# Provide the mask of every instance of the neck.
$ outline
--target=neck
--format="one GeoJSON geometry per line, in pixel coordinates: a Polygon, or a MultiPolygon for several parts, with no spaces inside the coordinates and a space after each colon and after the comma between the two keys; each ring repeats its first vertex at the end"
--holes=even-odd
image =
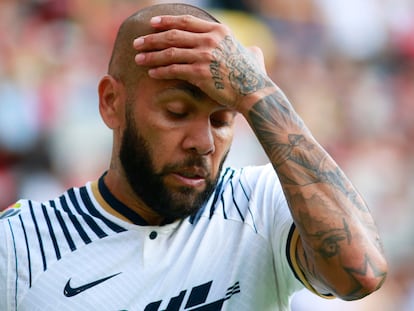
{"type": "Polygon", "coordinates": [[[125,206],[122,208],[111,207],[110,213],[118,217],[122,214],[123,218],[132,223],[136,223],[132,216],[132,212],[136,214],[145,221],[147,225],[156,226],[161,225],[165,220],[165,218],[156,213],[141,200],[134,192],[130,186],[126,178],[117,171],[111,167],[103,178],[103,182],[111,194],[120,202],[125,206]],[[130,210],[125,210],[125,208],[130,210]]]}

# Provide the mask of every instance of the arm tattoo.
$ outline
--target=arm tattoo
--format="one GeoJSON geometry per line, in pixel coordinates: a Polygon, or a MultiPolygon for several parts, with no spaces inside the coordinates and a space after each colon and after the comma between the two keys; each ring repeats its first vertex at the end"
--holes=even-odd
{"type": "Polygon", "coordinates": [[[210,70],[216,89],[225,89],[225,83],[221,66],[226,66],[228,73],[227,77],[233,89],[242,95],[247,95],[264,88],[267,84],[264,75],[255,69],[261,67],[253,63],[248,56],[248,52],[233,38],[230,36],[226,36],[215,49],[212,54],[214,58],[210,64],[210,70]]]}
{"type": "Polygon", "coordinates": [[[348,260],[356,249],[363,250],[368,240],[382,253],[382,249],[374,223],[367,207],[345,175],[331,158],[314,139],[283,93],[277,92],[263,98],[252,107],[248,117],[251,125],[277,172],[287,199],[294,219],[303,240],[302,244],[306,253],[302,254],[301,266],[308,277],[324,287],[324,277],[318,278],[316,265],[333,265],[346,275],[350,285],[349,293],[344,296],[351,298],[363,294],[364,286],[364,278],[385,278],[385,272],[376,267],[375,263],[368,253],[355,253],[362,258],[358,266],[355,261],[350,265],[348,260]]]}
{"type": "Polygon", "coordinates": [[[324,231],[320,230],[315,233],[308,234],[312,238],[318,241],[319,247],[317,250],[321,257],[327,259],[332,257],[338,255],[340,250],[340,246],[339,242],[346,241],[348,245],[351,243],[351,234],[349,230],[348,226],[345,220],[343,218],[343,228],[330,228],[324,231]]]}
{"type": "Polygon", "coordinates": [[[347,299],[353,299],[361,297],[361,292],[363,280],[367,275],[369,275],[379,280],[378,288],[381,287],[386,277],[386,273],[377,267],[367,255],[365,255],[364,264],[362,268],[358,269],[345,267],[345,269],[354,280],[355,283],[359,285],[354,288],[355,289],[346,295],[347,299]]]}
{"type": "Polygon", "coordinates": [[[267,96],[259,102],[255,104],[249,116],[254,129],[257,135],[262,142],[272,162],[276,169],[288,161],[295,165],[298,169],[296,172],[295,181],[290,175],[284,174],[279,172],[279,177],[288,184],[297,185],[306,185],[318,183],[325,183],[333,186],[341,192],[360,210],[366,212],[368,211],[364,203],[355,191],[341,170],[335,165],[333,165],[331,160],[327,153],[322,150],[313,139],[307,138],[309,133],[303,122],[295,112],[286,98],[282,95],[278,93],[267,96]]]}

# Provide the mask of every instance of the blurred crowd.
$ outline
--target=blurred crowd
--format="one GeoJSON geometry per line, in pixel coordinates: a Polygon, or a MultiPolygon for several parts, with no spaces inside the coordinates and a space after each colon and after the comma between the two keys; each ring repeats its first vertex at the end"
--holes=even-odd
{"type": "MultiPolygon", "coordinates": [[[[231,25],[237,37],[245,44],[259,45],[265,53],[267,70],[277,84],[283,89],[318,140],[333,156],[362,193],[377,221],[390,265],[389,277],[383,289],[362,301],[354,303],[345,303],[335,300],[326,302],[302,291],[293,301],[293,310],[414,310],[414,176],[414,0],[243,0],[194,0],[185,2],[198,5],[215,12],[219,19],[231,25]]],[[[136,0],[0,0],[0,210],[20,198],[43,200],[57,195],[68,187],[98,178],[108,165],[111,145],[111,134],[100,119],[97,107],[97,85],[101,76],[105,74],[117,28],[122,20],[136,10],[149,4],[166,1],[136,0]]],[[[228,162],[234,166],[263,163],[267,160],[245,122],[239,118],[236,138],[228,162]]]]}

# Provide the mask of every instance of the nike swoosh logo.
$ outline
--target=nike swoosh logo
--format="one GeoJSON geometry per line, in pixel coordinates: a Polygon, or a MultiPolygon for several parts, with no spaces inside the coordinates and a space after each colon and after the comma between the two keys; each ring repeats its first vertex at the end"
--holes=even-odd
{"type": "Polygon", "coordinates": [[[72,287],[70,284],[71,278],[69,279],[64,288],[64,295],[67,297],[72,297],[77,295],[80,293],[108,280],[118,275],[123,272],[119,272],[119,273],[114,274],[98,280],[82,285],[78,287],[72,287]]]}

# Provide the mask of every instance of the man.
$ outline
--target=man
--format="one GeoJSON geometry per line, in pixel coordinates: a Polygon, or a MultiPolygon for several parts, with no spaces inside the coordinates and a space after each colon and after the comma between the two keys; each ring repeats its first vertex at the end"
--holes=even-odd
{"type": "Polygon", "coordinates": [[[288,310],[290,295],[304,286],[317,294],[327,297],[335,296],[348,300],[361,298],[379,288],[385,279],[387,268],[374,222],[363,201],[335,163],[314,139],[279,88],[267,77],[259,48],[244,48],[234,38],[228,28],[206,12],[186,4],[162,4],[143,9],[130,17],[121,25],[115,44],[108,73],[99,83],[99,109],[104,122],[113,132],[113,149],[110,167],[101,178],[82,187],[70,189],[58,198],[42,203],[22,200],[4,211],[0,217],[0,310],[288,310]],[[234,118],[238,112],[246,118],[272,163],[262,167],[248,167],[238,170],[221,168],[232,141],[234,118]]]}

